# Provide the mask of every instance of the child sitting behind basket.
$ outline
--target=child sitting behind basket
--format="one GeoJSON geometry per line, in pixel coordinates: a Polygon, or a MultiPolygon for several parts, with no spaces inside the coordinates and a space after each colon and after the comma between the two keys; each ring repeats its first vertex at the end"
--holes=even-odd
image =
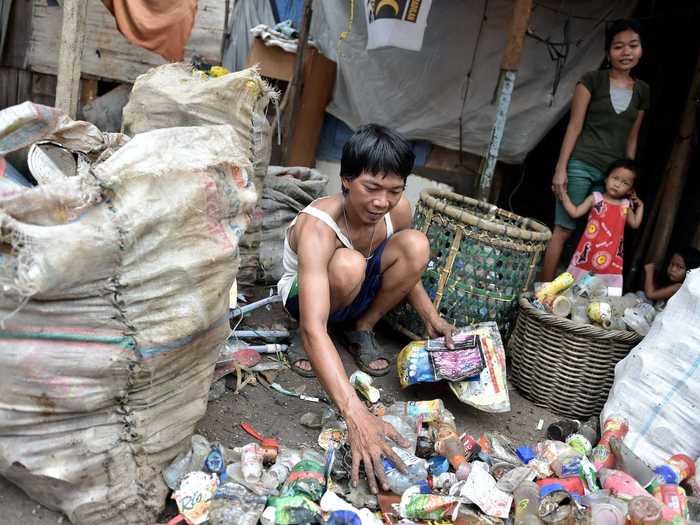
{"type": "Polygon", "coordinates": [[[682,285],[688,272],[693,269],[700,267],[700,251],[691,247],[673,252],[666,269],[666,280],[658,285],[654,275],[655,269],[654,262],[644,265],[645,275],[644,293],[649,300],[660,301],[666,300],[675,294],[682,285]]]}
{"type": "Polygon", "coordinates": [[[634,191],[634,184],[637,174],[636,164],[631,159],[622,159],[611,164],[606,172],[604,193],[594,192],[578,206],[574,205],[566,191],[560,192],[558,196],[567,212],[574,219],[589,213],[587,225],[575,251],[568,269],[577,281],[586,274],[592,271],[607,282],[609,295],[621,295],[623,282],[623,258],[625,225],[637,230],[642,221],[644,206],[634,191]]]}

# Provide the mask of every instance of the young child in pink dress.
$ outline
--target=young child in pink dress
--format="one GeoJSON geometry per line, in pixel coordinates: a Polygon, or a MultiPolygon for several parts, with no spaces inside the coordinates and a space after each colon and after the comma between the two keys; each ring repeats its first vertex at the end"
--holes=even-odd
{"type": "Polygon", "coordinates": [[[625,159],[613,162],[608,169],[605,180],[605,193],[595,192],[589,196],[578,206],[574,205],[566,191],[557,194],[567,212],[573,218],[578,218],[590,212],[587,224],[568,269],[577,280],[591,271],[607,281],[610,295],[621,295],[623,282],[623,254],[625,225],[637,230],[643,218],[644,205],[633,190],[637,167],[633,160],[625,159]]]}

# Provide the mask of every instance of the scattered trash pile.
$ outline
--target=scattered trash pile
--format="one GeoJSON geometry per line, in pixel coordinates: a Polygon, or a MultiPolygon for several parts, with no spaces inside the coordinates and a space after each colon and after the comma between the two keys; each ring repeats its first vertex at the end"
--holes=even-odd
{"type": "MultiPolygon", "coordinates": [[[[371,525],[435,521],[487,525],[514,521],[515,525],[565,524],[625,525],[686,524],[690,521],[689,502],[695,514],[700,493],[699,461],[678,453],[652,470],[623,443],[629,427],[624,419],[615,415],[605,421],[600,439],[597,418],[582,423],[565,419],[549,426],[545,440],[533,447],[513,445],[503,434],[487,432],[478,438],[458,432],[454,418],[439,399],[427,401],[399,402],[387,407],[375,402],[370,405],[375,414],[392,424],[410,443],[409,448],[392,447],[407,467],[404,473],[388,459],[383,460],[390,491],[371,495],[362,481],[356,489],[349,484],[351,461],[344,422],[330,409],[321,414],[308,413],[301,422],[322,428],[317,442],[324,452],[284,448],[274,439],[263,437],[248,429],[259,440],[231,450],[193,435],[191,449],[176,459],[163,473],[178,505],[182,519],[191,524],[234,525],[293,525],[307,523],[371,525]]],[[[352,382],[370,400],[377,397],[368,375],[357,371],[352,382]]]]}
{"type": "Polygon", "coordinates": [[[187,444],[198,420],[204,415],[210,380],[219,351],[229,332],[229,293],[237,271],[237,245],[257,199],[252,158],[255,149],[238,136],[253,137],[253,117],[269,95],[269,89],[253,69],[237,74],[245,90],[236,100],[240,124],[164,128],[129,136],[104,133],[89,123],[73,121],[57,109],[28,103],[0,111],[0,154],[25,160],[15,165],[26,179],[24,184],[0,176],[0,474],[47,507],[64,512],[74,525],[146,523],[160,515],[168,490],[161,477],[162,468],[187,444]]]}
{"type": "Polygon", "coordinates": [[[646,336],[657,313],[651,301],[647,300],[642,292],[626,294],[622,296],[609,296],[606,282],[592,272],[582,277],[576,282],[572,274],[566,271],[550,283],[536,284],[533,305],[540,309],[579,323],[592,324],[611,330],[632,330],[642,336],[646,336]]]}

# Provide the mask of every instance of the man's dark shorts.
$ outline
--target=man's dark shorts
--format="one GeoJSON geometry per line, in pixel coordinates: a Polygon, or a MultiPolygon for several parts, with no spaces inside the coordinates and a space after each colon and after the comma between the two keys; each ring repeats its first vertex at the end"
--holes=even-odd
{"type": "MultiPolygon", "coordinates": [[[[354,321],[358,319],[367,311],[374,300],[382,284],[381,264],[381,260],[384,250],[389,239],[385,239],[375,250],[372,258],[367,261],[364,279],[361,288],[359,292],[351,304],[340,310],[332,313],[329,317],[329,323],[346,323],[354,321]]],[[[294,280],[286,302],[284,306],[288,313],[298,321],[300,316],[299,306],[298,283],[298,277],[294,280]]]]}

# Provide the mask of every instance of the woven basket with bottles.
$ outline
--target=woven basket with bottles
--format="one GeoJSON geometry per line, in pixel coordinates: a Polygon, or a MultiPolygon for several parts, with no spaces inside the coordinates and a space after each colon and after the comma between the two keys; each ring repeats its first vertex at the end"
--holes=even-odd
{"type": "MultiPolygon", "coordinates": [[[[539,222],[519,216],[487,203],[440,189],[425,189],[422,193],[414,214],[413,227],[425,233],[429,239],[431,254],[428,266],[422,277],[423,284],[439,313],[455,326],[465,326],[477,322],[496,321],[505,339],[510,332],[515,314],[519,295],[530,287],[536,275],[539,261],[551,235],[549,229],[539,222]]],[[[405,302],[387,318],[394,328],[415,339],[423,335],[423,324],[415,310],[405,302]]]]}
{"type": "Polygon", "coordinates": [[[519,301],[520,310],[515,328],[507,347],[511,358],[509,378],[522,396],[539,406],[546,408],[561,416],[583,418],[598,414],[605,403],[614,381],[615,367],[643,338],[633,331],[613,330],[577,322],[542,311],[533,306],[531,294],[524,294],[519,301]]]}

